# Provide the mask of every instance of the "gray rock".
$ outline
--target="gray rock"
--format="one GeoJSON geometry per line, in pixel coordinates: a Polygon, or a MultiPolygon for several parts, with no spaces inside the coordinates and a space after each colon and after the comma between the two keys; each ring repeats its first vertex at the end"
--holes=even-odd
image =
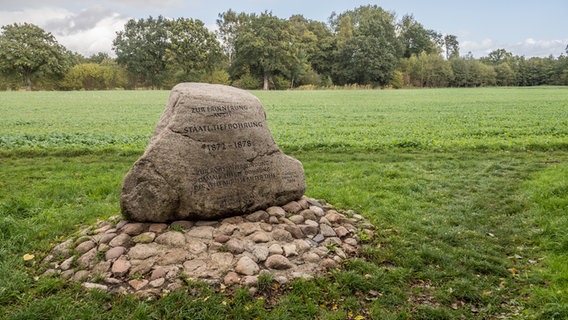
{"type": "Polygon", "coordinates": [[[166,272],[164,268],[160,266],[161,267],[158,267],[154,270],[153,271],[150,277],[151,282],[152,281],[161,278],[165,278],[166,274],[166,272]]]}
{"type": "Polygon", "coordinates": [[[241,283],[246,286],[253,286],[257,284],[258,282],[258,276],[248,275],[243,277],[241,283]]]}
{"type": "Polygon", "coordinates": [[[92,249],[83,254],[82,256],[77,259],[77,264],[84,267],[91,267],[94,265],[97,252],[96,248],[92,248],[92,249]]]}
{"type": "Polygon", "coordinates": [[[163,223],[154,223],[149,226],[149,232],[157,233],[161,233],[165,231],[168,227],[168,225],[163,223]]]}
{"type": "Polygon", "coordinates": [[[99,243],[102,244],[107,244],[118,235],[115,233],[106,233],[102,235],[101,236],[99,239],[99,243]]]}
{"type": "Polygon", "coordinates": [[[70,257],[61,263],[60,268],[61,270],[65,271],[70,269],[72,265],[72,263],[74,259],[74,257],[70,257]]]}
{"type": "Polygon", "coordinates": [[[288,218],[288,219],[294,223],[297,224],[302,224],[305,220],[304,216],[300,215],[293,215],[288,218]]]}
{"type": "Polygon", "coordinates": [[[345,227],[341,226],[338,227],[334,229],[334,230],[337,236],[341,238],[346,237],[350,233],[345,227]]]}
{"type": "Polygon", "coordinates": [[[155,243],[151,243],[149,244],[138,244],[131,248],[128,252],[128,256],[132,259],[140,259],[140,260],[148,258],[152,256],[154,256],[160,253],[160,249],[158,245],[155,243]]]}
{"type": "Polygon", "coordinates": [[[110,246],[112,247],[123,246],[127,246],[130,241],[131,237],[128,234],[122,233],[112,239],[109,243],[110,246]]]}
{"type": "Polygon", "coordinates": [[[69,239],[64,242],[55,246],[52,251],[53,254],[58,255],[68,255],[70,252],[71,248],[73,244],[73,240],[71,239],[69,239]]]}
{"type": "Polygon", "coordinates": [[[256,243],[265,243],[271,241],[271,237],[270,236],[267,232],[261,231],[256,231],[252,236],[251,234],[250,239],[256,243]]]}
{"type": "Polygon", "coordinates": [[[228,286],[229,285],[231,285],[239,283],[240,279],[239,275],[235,272],[229,272],[223,279],[223,283],[228,286]]]}
{"type": "Polygon", "coordinates": [[[226,243],[228,251],[234,254],[239,254],[245,251],[244,243],[241,241],[237,239],[231,239],[226,243]]]}
{"type": "Polygon", "coordinates": [[[86,283],[82,283],[81,285],[83,288],[92,290],[95,289],[95,290],[108,291],[108,286],[100,284],[95,283],[85,282],[86,283]]]}
{"type": "Polygon", "coordinates": [[[314,221],[318,220],[318,216],[316,216],[316,215],[312,210],[306,209],[307,210],[302,210],[299,214],[305,218],[305,220],[314,220],[314,221]]]}
{"type": "Polygon", "coordinates": [[[268,248],[264,246],[255,246],[255,247],[252,252],[253,255],[257,258],[259,262],[262,262],[266,260],[270,253],[268,248]]]}
{"type": "Polygon", "coordinates": [[[302,209],[301,205],[296,201],[292,201],[282,207],[286,212],[297,213],[301,211],[302,209]]]}
{"type": "Polygon", "coordinates": [[[287,242],[291,242],[293,239],[293,238],[290,232],[285,230],[279,229],[275,229],[277,230],[274,230],[272,235],[274,240],[279,241],[287,242]]]}
{"type": "Polygon", "coordinates": [[[80,270],[73,274],[73,276],[71,278],[72,281],[78,282],[86,280],[90,275],[90,274],[88,270],[80,270]]]}
{"type": "Polygon", "coordinates": [[[143,155],[125,176],[121,193],[121,211],[129,220],[161,222],[185,219],[213,219],[249,213],[269,207],[283,205],[302,197],[306,187],[302,165],[299,161],[287,156],[278,148],[268,129],[264,110],[259,100],[246,91],[226,86],[194,83],[182,83],[173,88],[166,108],[143,155]]]}
{"type": "Polygon", "coordinates": [[[300,226],[296,225],[285,225],[284,229],[290,233],[295,239],[301,239],[305,237],[305,236],[300,226]]]}
{"type": "Polygon", "coordinates": [[[253,275],[258,273],[260,269],[257,263],[255,263],[252,259],[247,256],[244,256],[240,258],[235,267],[235,271],[240,274],[247,275],[253,275]]]}
{"type": "Polygon", "coordinates": [[[298,255],[297,248],[295,244],[285,244],[283,245],[284,255],[287,257],[293,256],[297,256],[298,255]]]}
{"type": "Polygon", "coordinates": [[[169,265],[174,265],[181,264],[188,259],[190,255],[188,251],[184,248],[173,248],[163,252],[160,256],[159,263],[164,266],[169,265]]]}
{"type": "Polygon", "coordinates": [[[131,266],[131,264],[128,260],[124,259],[117,259],[113,264],[111,270],[114,275],[119,276],[125,275],[127,273],[131,266]]]}
{"type": "Polygon", "coordinates": [[[118,246],[120,247],[115,247],[108,250],[105,254],[105,258],[107,261],[112,260],[114,260],[118,258],[127,251],[125,247],[118,246]]]}
{"type": "Polygon", "coordinates": [[[151,258],[143,260],[131,260],[132,265],[130,269],[129,274],[130,276],[143,275],[151,271],[152,268],[157,261],[157,258],[153,257],[155,258],[151,258]]]}
{"type": "Polygon", "coordinates": [[[319,243],[325,240],[325,237],[320,233],[316,235],[315,235],[313,239],[312,240],[318,243],[319,243]]]}
{"type": "Polygon", "coordinates": [[[267,249],[269,250],[269,254],[273,255],[275,254],[279,254],[279,255],[283,254],[283,249],[281,245],[277,244],[273,244],[267,249]]]}
{"type": "Polygon", "coordinates": [[[185,262],[183,265],[184,271],[187,276],[192,277],[199,277],[208,270],[206,261],[199,259],[193,259],[195,260],[190,260],[185,262]]]}
{"type": "Polygon", "coordinates": [[[232,266],[234,256],[230,253],[214,253],[212,254],[211,255],[211,260],[213,263],[213,267],[221,271],[225,271],[226,270],[232,266]]]}
{"type": "Polygon", "coordinates": [[[196,238],[192,238],[188,237],[187,240],[187,244],[185,248],[190,252],[193,254],[197,255],[203,253],[207,250],[207,244],[204,243],[202,239],[196,238]]]}
{"type": "Polygon", "coordinates": [[[122,232],[127,234],[131,236],[134,236],[144,232],[145,227],[144,224],[140,223],[128,223],[122,227],[122,232]]]}
{"type": "Polygon", "coordinates": [[[310,206],[309,208],[316,216],[321,217],[325,214],[324,210],[321,207],[317,206],[310,206]]]}
{"type": "Polygon", "coordinates": [[[165,279],[163,278],[160,278],[153,280],[149,282],[149,285],[155,288],[159,288],[160,287],[165,283],[165,279]]]}
{"type": "Polygon", "coordinates": [[[320,259],[319,255],[314,252],[307,252],[302,256],[305,261],[307,262],[316,263],[320,262],[321,259],[320,259]]]}
{"type": "Polygon", "coordinates": [[[286,211],[281,207],[277,206],[273,206],[268,208],[267,207],[266,211],[270,216],[274,216],[278,218],[281,218],[286,216],[286,211]]]}
{"type": "Polygon", "coordinates": [[[135,290],[140,290],[146,286],[147,284],[148,286],[149,281],[145,279],[137,280],[139,279],[135,279],[128,281],[129,285],[135,290]]]}
{"type": "Polygon", "coordinates": [[[193,228],[186,232],[186,236],[191,237],[193,237],[205,239],[213,239],[213,232],[214,228],[210,226],[199,226],[193,228]]]}
{"type": "Polygon", "coordinates": [[[184,247],[186,243],[186,240],[184,234],[176,231],[170,231],[162,234],[158,236],[155,240],[156,243],[172,247],[184,247]]]}
{"type": "Polygon", "coordinates": [[[258,222],[263,221],[269,218],[269,214],[265,211],[264,210],[260,210],[246,216],[245,220],[252,222],[258,222]]]}
{"type": "Polygon", "coordinates": [[[153,242],[156,237],[156,234],[153,232],[145,232],[133,237],[132,240],[135,243],[149,243],[153,242]]]}
{"type": "Polygon", "coordinates": [[[90,239],[79,244],[75,249],[76,252],[80,254],[82,254],[96,247],[96,243],[90,239]]]}
{"type": "Polygon", "coordinates": [[[239,224],[238,228],[241,233],[246,236],[247,236],[254,233],[254,232],[261,231],[261,228],[259,223],[256,223],[247,222],[239,224]]]}
{"type": "Polygon", "coordinates": [[[326,224],[320,224],[320,230],[321,234],[325,237],[334,237],[337,235],[335,231],[334,231],[332,227],[326,224]]]}
{"type": "Polygon", "coordinates": [[[265,266],[270,269],[283,270],[292,268],[294,265],[285,257],[281,255],[271,255],[273,256],[269,256],[265,262],[265,266]]]}

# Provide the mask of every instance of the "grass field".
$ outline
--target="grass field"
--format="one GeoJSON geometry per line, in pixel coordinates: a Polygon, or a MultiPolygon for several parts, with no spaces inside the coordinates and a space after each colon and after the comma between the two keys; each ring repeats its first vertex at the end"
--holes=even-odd
{"type": "Polygon", "coordinates": [[[306,174],[309,197],[322,198],[340,208],[357,210],[378,227],[378,236],[360,258],[345,262],[343,268],[311,281],[300,280],[278,288],[269,283],[252,296],[245,287],[228,292],[199,283],[188,283],[186,290],[172,293],[156,301],[142,301],[129,296],[113,296],[96,291],[86,292],[57,278],[38,277],[39,262],[51,247],[85,226],[119,213],[118,199],[122,178],[143,151],[167,100],[168,91],[58,92],[0,92],[0,318],[13,319],[460,319],[568,319],[568,134],[568,87],[367,91],[309,91],[253,92],[264,103],[271,131],[282,150],[302,161],[306,174]],[[34,254],[34,260],[24,262],[23,254],[34,254]]]}

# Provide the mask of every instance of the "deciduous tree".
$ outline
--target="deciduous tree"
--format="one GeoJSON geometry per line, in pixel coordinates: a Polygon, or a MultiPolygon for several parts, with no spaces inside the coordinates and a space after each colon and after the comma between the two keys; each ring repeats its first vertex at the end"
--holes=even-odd
{"type": "Polygon", "coordinates": [[[221,58],[221,47],[214,34],[207,29],[202,21],[184,18],[180,18],[170,21],[167,25],[167,32],[168,38],[167,57],[168,61],[173,63],[175,67],[181,69],[183,73],[181,81],[195,81],[205,74],[210,73],[220,64],[221,58]]]}
{"type": "Polygon", "coordinates": [[[0,36],[0,71],[8,74],[20,76],[24,82],[27,91],[32,91],[32,80],[39,75],[54,75],[58,76],[63,75],[70,66],[70,55],[64,47],[59,44],[51,33],[46,32],[41,28],[35,25],[27,23],[19,24],[16,23],[11,25],[6,25],[2,27],[2,33],[0,36]]]}
{"type": "Polygon", "coordinates": [[[338,39],[334,67],[334,82],[340,84],[348,84],[353,83],[379,85],[384,86],[389,82],[397,65],[401,49],[396,35],[395,28],[394,16],[377,6],[363,6],[354,10],[343,13],[337,16],[332,16],[330,20],[335,29],[338,39]]]}
{"type": "Polygon", "coordinates": [[[151,86],[155,88],[159,87],[166,75],[166,50],[168,46],[168,38],[166,24],[166,20],[160,15],[156,20],[152,17],[136,20],[132,19],[127,22],[123,31],[117,32],[117,36],[113,42],[113,47],[116,54],[118,63],[126,66],[128,70],[136,76],[141,83],[151,86]]]}
{"type": "Polygon", "coordinates": [[[294,57],[294,44],[288,29],[288,22],[277,17],[268,12],[265,12],[259,15],[250,14],[247,19],[238,30],[235,36],[234,49],[235,47],[235,55],[232,67],[232,75],[244,75],[243,71],[249,72],[260,77],[263,81],[263,89],[268,90],[273,76],[280,73],[287,73],[294,57]]]}

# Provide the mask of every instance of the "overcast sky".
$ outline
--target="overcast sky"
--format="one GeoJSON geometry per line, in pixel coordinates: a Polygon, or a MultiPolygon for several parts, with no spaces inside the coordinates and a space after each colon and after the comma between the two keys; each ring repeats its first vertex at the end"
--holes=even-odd
{"type": "Polygon", "coordinates": [[[258,13],[268,10],[280,18],[287,18],[294,14],[301,14],[310,19],[327,22],[332,12],[340,13],[364,5],[378,5],[387,11],[394,12],[398,18],[411,13],[425,28],[434,30],[440,33],[457,35],[460,46],[461,55],[471,52],[476,57],[481,57],[496,49],[504,48],[516,55],[533,56],[560,56],[568,44],[568,0],[543,0],[539,1],[517,0],[384,0],[380,1],[314,0],[130,0],[104,0],[92,1],[70,0],[0,0],[0,25],[25,22],[33,23],[52,33],[60,43],[70,50],[89,56],[98,52],[106,52],[112,55],[112,41],[128,20],[162,15],[168,18],[184,17],[202,20],[212,30],[219,13],[232,9],[237,12],[258,13]]]}

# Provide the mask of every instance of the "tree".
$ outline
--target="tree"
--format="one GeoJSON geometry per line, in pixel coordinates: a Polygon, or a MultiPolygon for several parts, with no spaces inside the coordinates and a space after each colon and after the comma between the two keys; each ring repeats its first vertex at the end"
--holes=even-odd
{"type": "Polygon", "coordinates": [[[359,83],[357,84],[387,85],[395,70],[401,50],[395,31],[394,15],[377,6],[361,6],[353,11],[348,11],[337,16],[332,15],[330,19],[338,38],[333,71],[334,82],[340,84],[359,83]]]}
{"type": "Polygon", "coordinates": [[[457,36],[448,34],[444,36],[444,45],[445,49],[446,59],[450,60],[448,59],[459,57],[459,43],[457,39],[457,36]]]}
{"type": "Polygon", "coordinates": [[[427,54],[436,53],[438,49],[435,39],[435,35],[437,35],[434,31],[425,29],[421,24],[416,21],[412,15],[405,15],[403,17],[398,25],[400,35],[399,38],[403,47],[403,57],[408,58],[414,55],[418,55],[423,52],[427,54]]]}
{"type": "Polygon", "coordinates": [[[234,44],[235,53],[233,63],[231,67],[232,75],[239,77],[248,73],[258,76],[263,79],[263,89],[268,90],[273,77],[278,74],[284,74],[289,71],[289,67],[295,58],[293,54],[294,44],[288,29],[288,22],[284,20],[280,19],[268,12],[265,12],[259,15],[250,14],[242,25],[238,29],[235,35],[234,44]]]}
{"type": "Polygon", "coordinates": [[[226,12],[219,14],[216,23],[218,27],[216,34],[221,44],[221,47],[224,53],[227,57],[230,65],[233,61],[235,52],[235,39],[239,30],[249,19],[248,15],[244,13],[237,13],[231,9],[226,12]]]}
{"type": "Polygon", "coordinates": [[[411,83],[416,86],[423,87],[447,87],[453,80],[454,76],[451,64],[440,55],[436,53],[432,54],[427,54],[423,52],[419,55],[410,57],[407,64],[406,62],[411,83]]]}
{"type": "Polygon", "coordinates": [[[482,57],[480,60],[483,62],[494,65],[497,65],[504,62],[507,62],[513,58],[513,54],[509,52],[504,49],[498,49],[489,53],[487,57],[482,57]]]}
{"type": "Polygon", "coordinates": [[[216,38],[214,33],[209,32],[202,21],[182,18],[168,22],[167,32],[168,38],[167,59],[183,72],[181,81],[186,81],[195,80],[207,73],[211,73],[221,60],[221,48],[219,43],[216,38]]]}
{"type": "Polygon", "coordinates": [[[155,88],[159,87],[166,76],[166,50],[168,47],[168,38],[166,24],[166,20],[160,15],[156,20],[150,16],[148,19],[130,20],[126,23],[124,31],[117,32],[117,36],[113,42],[113,48],[117,56],[117,62],[127,67],[128,71],[135,75],[139,82],[151,86],[155,88]]]}
{"type": "Polygon", "coordinates": [[[12,75],[21,77],[28,91],[32,91],[32,82],[34,78],[40,75],[53,75],[58,76],[63,75],[70,66],[70,55],[64,47],[59,44],[51,33],[47,33],[41,28],[35,25],[27,23],[19,24],[16,23],[12,25],[6,25],[2,27],[3,32],[0,36],[0,71],[12,75]]]}

